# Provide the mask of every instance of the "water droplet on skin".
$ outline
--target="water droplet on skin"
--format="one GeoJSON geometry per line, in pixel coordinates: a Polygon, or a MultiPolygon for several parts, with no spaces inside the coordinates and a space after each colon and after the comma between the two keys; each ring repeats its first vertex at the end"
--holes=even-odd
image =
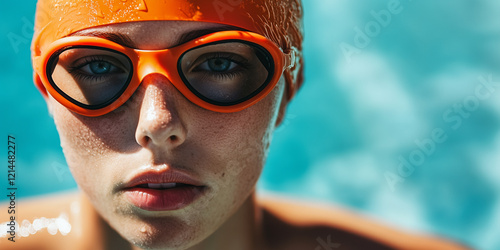
{"type": "Polygon", "coordinates": [[[28,237],[30,234],[28,228],[24,227],[21,227],[17,232],[23,237],[28,237]]]}
{"type": "Polygon", "coordinates": [[[62,235],[67,235],[71,230],[71,226],[68,222],[68,221],[62,218],[57,218],[56,221],[57,226],[59,230],[62,235]]]}
{"type": "Polygon", "coordinates": [[[40,219],[35,219],[33,222],[33,226],[36,231],[38,231],[42,229],[42,224],[40,219]]]}
{"type": "Polygon", "coordinates": [[[30,224],[27,229],[28,229],[29,233],[32,234],[36,234],[37,232],[37,231],[32,224],[30,224]]]}
{"type": "Polygon", "coordinates": [[[57,224],[55,222],[51,221],[49,226],[47,228],[47,232],[48,230],[49,234],[54,235],[57,233],[58,229],[57,224]]]}
{"type": "Polygon", "coordinates": [[[22,227],[26,227],[26,228],[30,226],[32,224],[27,220],[23,220],[21,225],[22,227]]]}
{"type": "Polygon", "coordinates": [[[44,217],[43,217],[41,218],[40,219],[42,228],[47,227],[48,225],[48,219],[44,217]]]}

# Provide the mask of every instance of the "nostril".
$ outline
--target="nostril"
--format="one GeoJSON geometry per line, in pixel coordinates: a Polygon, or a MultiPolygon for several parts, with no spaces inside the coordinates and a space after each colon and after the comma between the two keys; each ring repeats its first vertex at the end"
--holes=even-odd
{"type": "Polygon", "coordinates": [[[172,143],[176,143],[178,141],[178,137],[175,135],[170,136],[169,138],[172,143]]]}
{"type": "Polygon", "coordinates": [[[149,144],[149,143],[151,140],[152,139],[148,136],[145,136],[143,137],[138,141],[140,145],[144,146],[144,147],[149,144]]]}

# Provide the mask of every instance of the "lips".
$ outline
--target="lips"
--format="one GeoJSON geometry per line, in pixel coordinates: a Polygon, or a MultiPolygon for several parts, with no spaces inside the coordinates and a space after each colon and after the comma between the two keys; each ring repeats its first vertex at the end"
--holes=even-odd
{"type": "Polygon", "coordinates": [[[153,211],[166,211],[177,210],[187,206],[192,203],[203,194],[206,188],[202,183],[186,173],[168,168],[169,169],[154,170],[150,168],[147,170],[137,172],[127,181],[123,189],[126,199],[133,205],[144,210],[153,211]]]}

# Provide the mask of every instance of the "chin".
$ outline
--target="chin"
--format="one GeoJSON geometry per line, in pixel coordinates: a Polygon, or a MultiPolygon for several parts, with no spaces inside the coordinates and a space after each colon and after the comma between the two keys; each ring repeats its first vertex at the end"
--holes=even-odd
{"type": "Polygon", "coordinates": [[[228,212],[231,208],[224,209],[220,201],[202,199],[180,210],[158,212],[160,211],[146,211],[123,202],[114,203],[103,211],[98,211],[102,216],[113,229],[127,241],[142,249],[187,249],[200,243],[214,233],[230,216],[228,212]]]}
{"type": "Polygon", "coordinates": [[[129,242],[142,249],[187,249],[197,244],[207,237],[211,230],[205,226],[198,218],[192,218],[189,220],[184,220],[177,217],[169,216],[159,217],[128,218],[124,219],[119,217],[119,221],[115,226],[112,220],[110,223],[111,227],[121,235],[125,239],[129,242]]]}

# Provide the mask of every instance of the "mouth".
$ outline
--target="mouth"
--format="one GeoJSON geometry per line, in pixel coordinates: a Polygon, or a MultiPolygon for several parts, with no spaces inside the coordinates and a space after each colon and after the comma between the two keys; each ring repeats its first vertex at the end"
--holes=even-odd
{"type": "Polygon", "coordinates": [[[133,205],[141,209],[149,211],[168,211],[177,210],[185,207],[192,203],[205,193],[206,187],[190,176],[181,172],[170,170],[168,171],[152,171],[139,173],[132,177],[127,183],[123,189],[126,199],[133,205]]]}
{"type": "Polygon", "coordinates": [[[141,184],[136,186],[136,187],[141,188],[155,189],[160,190],[164,190],[168,189],[184,187],[189,186],[193,186],[188,184],[182,183],[147,183],[145,184],[141,184]]]}

